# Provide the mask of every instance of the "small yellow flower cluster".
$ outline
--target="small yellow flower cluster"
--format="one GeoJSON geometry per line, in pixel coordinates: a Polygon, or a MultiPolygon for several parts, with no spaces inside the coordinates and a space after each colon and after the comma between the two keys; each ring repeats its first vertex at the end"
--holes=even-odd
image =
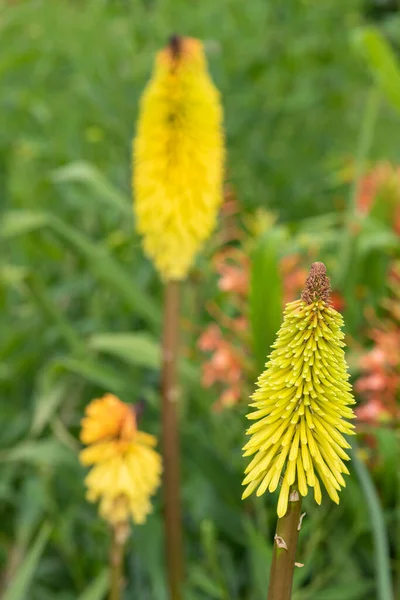
{"type": "Polygon", "coordinates": [[[102,398],[92,401],[86,409],[86,415],[82,422],[81,441],[89,446],[80,453],[80,460],[83,465],[94,465],[85,480],[88,489],[87,499],[92,502],[100,501],[100,515],[113,525],[129,521],[130,514],[136,524],[145,522],[147,514],[151,512],[150,498],[159,485],[162,468],[160,455],[153,449],[157,442],[156,437],[137,430],[135,413],[133,407],[122,402],[115,396],[108,394],[102,398]]]}
{"type": "Polygon", "coordinates": [[[210,235],[215,225],[218,210],[223,198],[223,176],[224,146],[222,124],[222,111],[218,92],[210,79],[201,42],[191,38],[174,37],[168,46],[158,54],[153,75],[142,97],[136,138],[133,147],[133,184],[135,200],[134,206],[138,232],[142,234],[145,252],[153,261],[164,280],[185,279],[201,245],[210,235]]]}
{"type": "Polygon", "coordinates": [[[277,511],[280,518],[286,513],[291,486],[295,486],[302,496],[307,495],[309,486],[313,487],[316,503],[321,504],[320,479],[334,503],[339,503],[338,490],[346,484],[341,473],[349,474],[343,460],[350,460],[344,449],[350,447],[343,434],[352,434],[354,426],[345,420],[355,418],[351,406],[354,402],[349,382],[343,348],[342,317],[329,304],[329,283],[323,263],[314,263],[307,281],[301,300],[289,303],[284,311],[284,319],[265,370],[258,380],[258,388],[253,396],[255,412],[249,413],[248,418],[257,421],[246,431],[251,437],[245,448],[245,456],[256,454],[246,469],[244,499],[256,490],[258,497],[268,490],[275,491],[282,477],[282,482],[277,511]]]}

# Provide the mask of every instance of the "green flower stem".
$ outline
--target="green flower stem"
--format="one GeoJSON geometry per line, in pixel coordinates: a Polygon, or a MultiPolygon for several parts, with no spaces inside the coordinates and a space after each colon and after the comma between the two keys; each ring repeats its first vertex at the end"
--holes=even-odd
{"type": "Polygon", "coordinates": [[[269,586],[267,600],[290,600],[291,596],[295,563],[296,550],[300,527],[300,523],[302,498],[296,490],[292,489],[289,500],[287,512],[284,516],[278,519],[274,544],[273,558],[271,566],[269,586]]]}

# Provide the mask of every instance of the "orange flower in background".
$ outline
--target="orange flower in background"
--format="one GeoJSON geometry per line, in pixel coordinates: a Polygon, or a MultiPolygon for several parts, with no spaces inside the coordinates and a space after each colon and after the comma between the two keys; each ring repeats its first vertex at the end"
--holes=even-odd
{"type": "Polygon", "coordinates": [[[81,441],[89,446],[80,453],[80,462],[85,466],[93,465],[85,480],[88,489],[87,498],[90,502],[100,501],[99,511],[102,517],[115,527],[127,524],[131,516],[136,524],[143,523],[152,508],[150,499],[159,485],[162,468],[160,455],[153,449],[157,442],[155,437],[137,429],[135,410],[133,406],[124,403],[111,393],[101,398],[93,400],[86,409],[86,415],[82,420],[81,441]]]}
{"type": "Polygon", "coordinates": [[[280,268],[283,284],[283,306],[297,298],[303,289],[305,284],[308,273],[307,269],[302,264],[302,258],[298,253],[288,255],[282,258],[280,262],[280,268]]]}
{"type": "Polygon", "coordinates": [[[400,168],[396,168],[389,162],[383,162],[377,164],[371,171],[364,176],[360,183],[359,191],[357,199],[357,207],[361,213],[366,214],[370,211],[379,193],[394,194],[399,200],[400,190],[400,168]]]}
{"type": "Polygon", "coordinates": [[[381,320],[375,319],[374,325],[369,334],[370,339],[374,342],[373,348],[361,356],[359,363],[362,373],[355,385],[356,391],[364,398],[364,402],[355,410],[360,420],[371,423],[375,423],[383,421],[400,419],[400,407],[398,401],[400,390],[400,314],[399,310],[400,290],[400,263],[396,262],[389,271],[389,288],[391,292],[390,297],[384,300],[383,305],[387,311],[385,319],[381,320]]]}
{"type": "Polygon", "coordinates": [[[136,431],[136,419],[133,407],[120,401],[117,397],[111,394],[107,394],[101,398],[93,400],[88,406],[86,410],[86,415],[82,420],[81,442],[87,445],[109,438],[131,439],[136,431]]]}
{"type": "Polygon", "coordinates": [[[355,385],[355,389],[366,401],[356,409],[356,414],[361,421],[375,423],[400,417],[400,410],[397,403],[397,396],[400,389],[400,375],[398,367],[400,356],[400,330],[384,331],[375,329],[369,333],[376,345],[368,352],[362,356],[359,363],[363,373],[355,385]]]}
{"type": "Polygon", "coordinates": [[[202,364],[202,369],[203,373],[201,382],[203,387],[208,388],[216,384],[222,384],[225,388],[217,401],[214,405],[214,409],[218,411],[227,406],[231,406],[239,401],[241,396],[241,383],[243,367],[243,359],[238,349],[224,338],[220,328],[215,324],[211,324],[202,333],[198,341],[198,347],[204,352],[212,353],[210,358],[202,364]]]}
{"type": "Polygon", "coordinates": [[[381,162],[376,165],[361,181],[358,192],[357,201],[357,207],[361,215],[368,215],[377,202],[381,202],[388,224],[392,226],[394,231],[400,235],[400,167],[396,167],[389,162],[381,162]]]}
{"type": "Polygon", "coordinates": [[[213,262],[215,270],[219,275],[218,286],[221,291],[234,293],[240,296],[247,296],[249,288],[249,262],[248,258],[241,249],[230,247],[217,253],[214,258],[213,262]]]}

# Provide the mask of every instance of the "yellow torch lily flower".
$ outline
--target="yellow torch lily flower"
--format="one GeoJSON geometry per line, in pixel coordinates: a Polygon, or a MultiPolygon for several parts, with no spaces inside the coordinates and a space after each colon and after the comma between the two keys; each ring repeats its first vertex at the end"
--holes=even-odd
{"type": "Polygon", "coordinates": [[[86,416],[82,419],[81,441],[89,446],[80,452],[80,460],[83,465],[93,465],[85,481],[88,490],[87,499],[92,502],[100,501],[99,513],[113,526],[128,522],[130,516],[136,524],[143,523],[152,509],[150,499],[159,485],[162,468],[160,455],[153,449],[157,442],[156,437],[137,430],[136,417],[133,406],[124,403],[115,396],[107,393],[103,398],[93,400],[86,409],[86,416]]]}
{"type": "Polygon", "coordinates": [[[346,484],[341,473],[349,474],[344,462],[350,459],[345,449],[350,447],[343,434],[353,434],[354,425],[345,420],[355,416],[350,406],[355,403],[351,390],[345,359],[341,315],[329,305],[330,284],[323,263],[313,263],[301,299],[288,304],[284,312],[284,318],[265,369],[258,381],[258,388],[253,396],[255,410],[248,415],[248,419],[255,421],[246,432],[251,438],[244,448],[244,456],[255,455],[245,471],[246,476],[242,484],[247,486],[243,494],[244,499],[255,491],[258,497],[268,490],[273,493],[281,482],[277,512],[279,517],[284,516],[287,510],[290,490],[294,488],[303,496],[307,495],[309,486],[313,488],[316,502],[321,503],[321,482],[333,501],[339,503],[338,491],[346,484]]]}
{"type": "Polygon", "coordinates": [[[174,36],[166,48],[158,53],[152,77],[142,97],[136,137],[133,146],[133,186],[135,199],[134,207],[138,232],[142,235],[145,253],[150,257],[164,280],[180,280],[185,278],[202,244],[210,235],[215,225],[218,210],[223,198],[223,173],[224,145],[222,123],[222,111],[219,95],[209,76],[202,43],[196,39],[174,36]]]}

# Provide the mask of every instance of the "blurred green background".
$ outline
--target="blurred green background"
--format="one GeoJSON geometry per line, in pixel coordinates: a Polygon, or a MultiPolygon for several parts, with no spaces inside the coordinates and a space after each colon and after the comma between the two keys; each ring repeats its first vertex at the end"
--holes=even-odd
{"type": "MultiPolygon", "coordinates": [[[[382,206],[360,224],[355,211],[357,182],[375,161],[399,162],[400,76],[396,61],[400,31],[398,4],[349,0],[251,0],[163,0],[29,0],[0,0],[0,592],[5,600],[100,600],[107,593],[108,530],[84,499],[84,470],[77,460],[79,425],[86,403],[109,390],[128,402],[146,401],[143,428],[159,435],[159,341],[163,291],[134,231],[131,204],[131,145],[140,93],[148,79],[155,51],[175,32],[204,40],[212,74],[224,102],[228,153],[227,178],[238,199],[244,220],[254,220],[260,207],[278,220],[260,236],[251,227],[245,230],[244,252],[255,252],[251,305],[253,340],[247,340],[261,363],[279,323],[281,292],[277,261],[290,252],[325,260],[335,287],[344,299],[347,330],[354,342],[349,360],[353,377],[358,376],[357,356],[370,346],[364,308],[369,306],[380,312],[382,298],[388,294],[387,271],[400,249],[391,214],[382,206]]],[[[212,317],[202,307],[212,298],[226,309],[210,260],[216,242],[212,240],[199,260],[185,294],[182,429],[184,523],[188,566],[185,599],[260,600],[265,597],[275,522],[276,495],[240,502],[247,395],[238,406],[218,412],[211,410],[219,391],[201,386],[201,356],[195,342],[212,317]]],[[[400,595],[400,541],[394,525],[399,516],[398,479],[399,446],[395,422],[370,426],[375,459],[371,462],[368,436],[360,435],[348,482],[337,508],[325,497],[321,508],[307,498],[298,557],[306,565],[295,576],[294,600],[391,600],[400,595]]],[[[166,599],[160,493],[148,523],[134,529],[126,561],[126,598],[166,599]]],[[[258,365],[245,385],[251,390],[258,365]]]]}

